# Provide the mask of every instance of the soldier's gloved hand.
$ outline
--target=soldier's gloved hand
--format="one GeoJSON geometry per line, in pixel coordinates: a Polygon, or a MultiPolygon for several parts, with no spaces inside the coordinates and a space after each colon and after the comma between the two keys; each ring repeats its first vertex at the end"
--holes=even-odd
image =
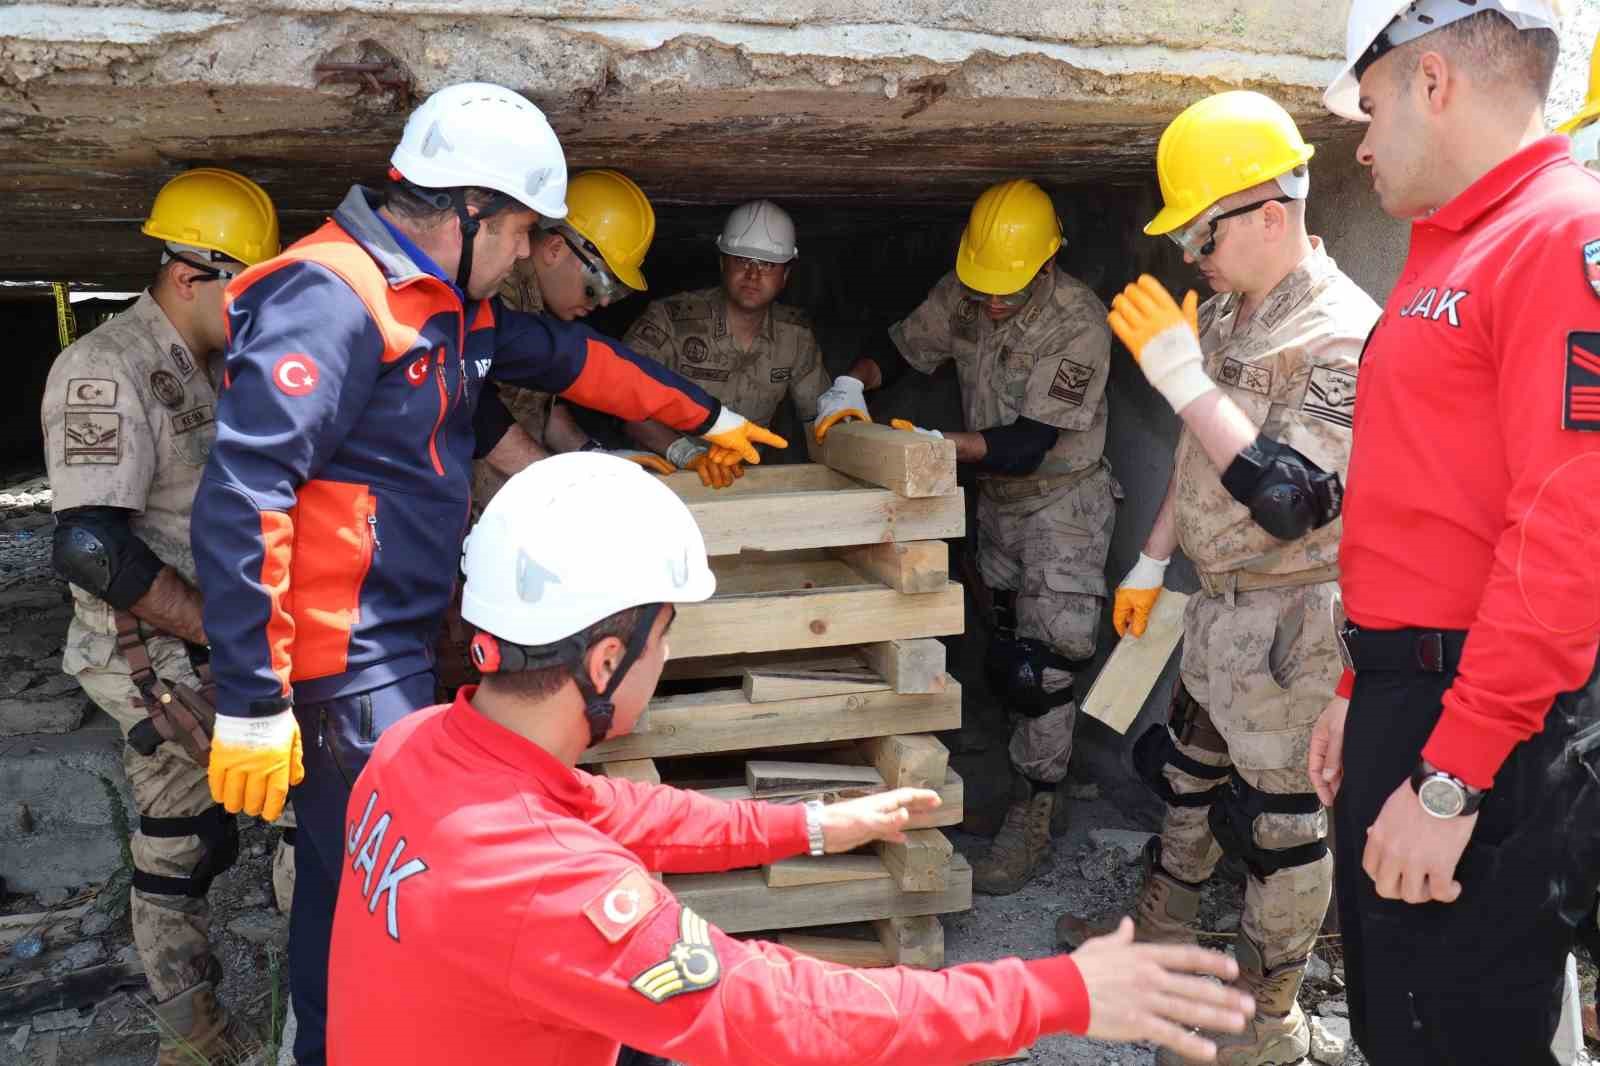
{"type": "Polygon", "coordinates": [[[304,778],[301,734],[292,710],[286,709],[270,716],[249,718],[219,713],[215,721],[208,772],[212,799],[231,813],[243,812],[274,822],[282,813],[289,788],[300,783],[304,778]]]}
{"type": "Polygon", "coordinates": [[[678,468],[674,464],[650,451],[621,449],[609,451],[611,454],[638,464],[647,471],[661,475],[668,475],[676,472],[678,468]]]}
{"type": "Polygon", "coordinates": [[[733,465],[740,461],[759,465],[760,456],[755,447],[756,442],[785,450],[789,444],[785,439],[752,422],[729,408],[723,407],[711,428],[703,437],[710,443],[709,455],[710,461],[719,465],[733,465]]]}
{"type": "Polygon", "coordinates": [[[905,419],[892,419],[890,424],[893,429],[911,432],[938,439],[944,439],[941,431],[920,427],[905,419]]]}
{"type": "Polygon", "coordinates": [[[680,437],[666,449],[666,459],[679,468],[696,471],[704,486],[719,489],[727,487],[736,479],[743,476],[742,464],[721,465],[711,461],[708,448],[690,438],[680,437]]]}
{"type": "Polygon", "coordinates": [[[1192,290],[1187,294],[1181,308],[1158,281],[1149,275],[1143,275],[1114,298],[1108,320],[1113,331],[1130,351],[1150,382],[1164,397],[1176,412],[1180,412],[1197,398],[1217,387],[1205,372],[1197,332],[1198,297],[1192,290]]]}
{"type": "Polygon", "coordinates": [[[1156,560],[1141,552],[1136,564],[1129,572],[1115,591],[1113,611],[1113,626],[1119,637],[1131,630],[1134,637],[1142,637],[1146,630],[1151,613],[1162,591],[1165,571],[1171,559],[1156,560]]]}
{"type": "Polygon", "coordinates": [[[834,379],[832,386],[819,396],[814,434],[816,441],[821,442],[832,427],[841,421],[852,420],[871,421],[864,396],[864,384],[853,376],[844,375],[834,379]]]}

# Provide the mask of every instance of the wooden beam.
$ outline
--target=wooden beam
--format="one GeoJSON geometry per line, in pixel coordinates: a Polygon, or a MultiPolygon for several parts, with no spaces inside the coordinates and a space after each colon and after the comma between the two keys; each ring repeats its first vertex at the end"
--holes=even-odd
{"type": "Polygon", "coordinates": [[[892,688],[874,672],[861,667],[855,670],[748,670],[744,672],[742,685],[745,696],[752,703],[776,702],[789,699],[863,692],[886,691],[892,688]]]}
{"type": "Polygon", "coordinates": [[[943,967],[945,958],[945,936],[943,924],[936,915],[881,919],[871,923],[891,964],[933,969],[943,967]]]}
{"type": "MultiPolygon", "coordinates": [[[[826,548],[894,541],[925,541],[964,536],[965,508],[961,493],[918,499],[900,497],[886,489],[872,487],[819,467],[779,468],[819,471],[829,483],[828,487],[799,491],[734,491],[750,482],[757,470],[721,493],[698,494],[687,487],[677,487],[702,531],[709,556],[725,556],[749,550],[772,551],[826,548]]],[[[688,477],[699,487],[695,474],[688,477]]],[[[684,475],[668,477],[669,482],[684,475]]]]}
{"type": "Polygon", "coordinates": [[[702,500],[728,500],[742,497],[794,493],[833,491],[862,488],[864,483],[817,463],[746,466],[743,476],[726,488],[716,489],[703,485],[696,473],[685,470],[663,478],[663,482],[686,502],[702,500]]]}
{"type": "Polygon", "coordinates": [[[888,788],[912,787],[937,788],[944,784],[948,767],[949,751],[937,738],[929,735],[899,735],[864,739],[858,745],[865,759],[875,766],[888,788]]]}
{"type": "Polygon", "coordinates": [[[888,640],[864,645],[861,649],[862,659],[899,693],[933,693],[943,691],[948,683],[946,671],[946,650],[943,643],[930,637],[888,640]]]}
{"type": "Polygon", "coordinates": [[[733,933],[764,929],[779,929],[968,910],[971,906],[971,867],[959,853],[951,858],[947,887],[939,891],[909,893],[900,891],[891,879],[887,878],[782,889],[768,889],[759,870],[743,870],[724,873],[667,875],[666,882],[681,903],[725,931],[733,933]]]}
{"type": "MultiPolygon", "coordinates": [[[[947,827],[958,825],[964,820],[964,782],[955,770],[947,769],[944,784],[936,789],[941,799],[941,805],[933,811],[915,815],[907,825],[907,830],[947,827]]],[[[727,801],[754,799],[746,785],[700,789],[702,794],[727,801]]],[[[782,798],[774,802],[792,803],[814,798],[830,803],[841,797],[825,791],[782,798]]]]}
{"type": "Polygon", "coordinates": [[[880,543],[833,549],[838,559],[863,575],[903,593],[939,592],[949,579],[948,545],[943,541],[880,543]]]}
{"type": "Polygon", "coordinates": [[[674,657],[667,662],[663,671],[663,680],[699,680],[717,678],[741,679],[748,670],[760,671],[765,670],[838,671],[866,669],[862,655],[853,648],[833,649],[803,649],[787,652],[782,651],[750,655],[728,655],[701,657],[690,659],[674,657]]]}
{"type": "Polygon", "coordinates": [[[799,933],[781,933],[776,939],[779,944],[793,951],[825,961],[854,968],[882,968],[894,965],[882,943],[878,941],[841,937],[830,937],[799,933]]]}
{"type": "Polygon", "coordinates": [[[835,426],[816,449],[817,457],[830,468],[893,491],[902,497],[934,497],[953,493],[956,489],[956,451],[954,441],[907,432],[876,424],[855,422],[835,426]]]}
{"type": "Polygon", "coordinates": [[[904,843],[880,842],[876,845],[879,855],[900,889],[909,892],[924,892],[941,890],[946,887],[950,859],[953,853],[953,846],[943,832],[937,829],[921,829],[907,832],[904,843]]]}
{"type": "Polygon", "coordinates": [[[884,790],[885,782],[876,767],[769,760],[750,760],[745,763],[746,784],[754,798],[764,799],[781,796],[807,795],[820,791],[834,792],[843,795],[851,794],[865,795],[884,790]]]}
{"type": "Polygon", "coordinates": [[[1119,733],[1125,733],[1140,712],[1182,636],[1187,594],[1168,590],[1162,592],[1153,610],[1144,636],[1135,638],[1130,632],[1119,641],[1083,701],[1083,712],[1101,721],[1119,733]]]}
{"type": "Polygon", "coordinates": [[[739,690],[722,690],[654,700],[632,734],[603,741],[580,756],[581,763],[756,750],[775,746],[847,740],[895,733],[951,730],[960,728],[960,686],[952,681],[945,693],[907,696],[891,692],[863,693],[751,705],[739,690]]]}
{"type": "Polygon", "coordinates": [[[782,860],[763,866],[763,877],[768,887],[776,888],[891,878],[890,874],[879,855],[870,853],[821,856],[800,856],[782,860]]]}
{"type": "Polygon", "coordinates": [[[600,764],[599,769],[606,776],[622,778],[642,783],[658,785],[662,783],[658,769],[652,759],[612,761],[600,764]]]}
{"type": "Polygon", "coordinates": [[[745,552],[738,555],[718,556],[710,560],[711,569],[717,578],[716,596],[776,593],[827,588],[846,588],[879,587],[884,583],[861,573],[841,560],[823,558],[814,560],[786,558],[790,553],[745,552]]]}
{"type": "Polygon", "coordinates": [[[689,657],[826,647],[884,640],[959,634],[964,626],[964,605],[961,585],[951,582],[940,592],[909,596],[884,587],[843,590],[823,590],[717,597],[705,602],[679,604],[671,638],[673,653],[689,657]]]}

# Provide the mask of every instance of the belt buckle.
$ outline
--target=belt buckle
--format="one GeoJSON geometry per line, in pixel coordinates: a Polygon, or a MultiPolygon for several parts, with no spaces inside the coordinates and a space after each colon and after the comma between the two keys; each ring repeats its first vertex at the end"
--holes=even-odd
{"type": "Polygon", "coordinates": [[[1419,635],[1415,645],[1415,656],[1418,666],[1424,671],[1430,673],[1444,673],[1444,652],[1442,634],[1436,630],[1419,635]]]}
{"type": "Polygon", "coordinates": [[[1356,635],[1358,630],[1354,623],[1347,620],[1336,628],[1335,632],[1338,649],[1344,668],[1351,671],[1356,670],[1350,646],[1350,639],[1356,635]]]}

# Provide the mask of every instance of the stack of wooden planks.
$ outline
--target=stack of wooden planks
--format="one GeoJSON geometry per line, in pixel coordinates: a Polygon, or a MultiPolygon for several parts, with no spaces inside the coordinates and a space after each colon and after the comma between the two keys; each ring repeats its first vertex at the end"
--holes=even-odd
{"type": "Polygon", "coordinates": [[[779,802],[846,798],[908,785],[936,789],[943,806],[913,822],[906,843],[880,844],[849,854],[789,859],[764,868],[705,875],[668,875],[666,881],[685,903],[729,933],[761,932],[802,951],[853,965],[942,965],[943,931],[936,916],[971,906],[971,870],[939,829],[962,820],[962,784],[933,732],[960,728],[961,687],[945,673],[945,648],[935,637],[962,632],[964,610],[961,586],[951,581],[946,539],[963,535],[965,514],[951,443],[873,425],[851,424],[834,428],[813,464],[746,468],[744,477],[722,491],[703,487],[695,474],[677,474],[665,480],[690,505],[705,537],[719,589],[710,602],[681,606],[670,636],[672,656],[657,695],[634,733],[597,745],[582,760],[603,773],[700,789],[725,799],[758,798],[779,802]]]}

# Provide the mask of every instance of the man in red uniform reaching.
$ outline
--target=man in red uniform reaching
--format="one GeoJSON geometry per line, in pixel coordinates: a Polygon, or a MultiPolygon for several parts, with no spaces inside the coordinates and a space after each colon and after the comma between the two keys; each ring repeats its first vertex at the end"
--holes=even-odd
{"type": "Polygon", "coordinates": [[[714,589],[702,538],[687,508],[668,488],[625,459],[575,452],[543,461],[514,476],[490,504],[466,543],[463,617],[478,629],[473,650],[485,683],[463,689],[456,702],[406,716],[382,736],[350,797],[330,972],[330,1061],[341,1066],[512,1062],[611,1066],[622,1040],[646,1051],[702,1064],[965,1063],[1010,1053],[1045,1034],[1064,1031],[1113,1040],[1151,1040],[1208,1061],[1213,1046],[1187,1027],[1239,1031],[1253,1006],[1248,996],[1202,977],[1234,978],[1238,967],[1225,956],[1193,947],[1133,944],[1131,923],[1065,957],[959,966],[937,973],[903,968],[860,970],[824,963],[768,943],[734,940],[679,903],[649,872],[714,871],[899,839],[913,814],[937,806],[937,794],[911,788],[824,806],[720,801],[677,789],[589,775],[573,765],[591,744],[632,731],[661,675],[675,603],[704,601],[714,589]]]}

